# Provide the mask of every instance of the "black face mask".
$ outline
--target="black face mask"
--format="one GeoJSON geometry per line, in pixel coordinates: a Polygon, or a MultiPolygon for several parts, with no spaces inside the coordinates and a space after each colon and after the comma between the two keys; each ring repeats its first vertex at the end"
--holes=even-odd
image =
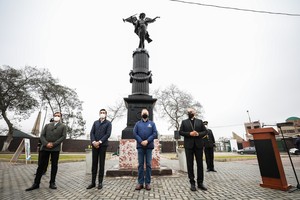
{"type": "Polygon", "coordinates": [[[190,118],[191,120],[194,116],[194,114],[192,113],[188,113],[189,120],[190,118]]]}
{"type": "Polygon", "coordinates": [[[142,117],[143,119],[147,119],[148,117],[148,115],[147,114],[143,114],[142,117]]]}

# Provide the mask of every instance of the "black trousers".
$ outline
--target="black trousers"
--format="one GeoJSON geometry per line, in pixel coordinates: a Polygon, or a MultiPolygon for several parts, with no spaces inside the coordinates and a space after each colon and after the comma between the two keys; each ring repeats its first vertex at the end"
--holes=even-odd
{"type": "Polygon", "coordinates": [[[40,153],[39,164],[36,172],[36,176],[34,182],[34,183],[39,184],[42,176],[44,172],[44,170],[48,165],[50,154],[51,156],[51,174],[50,183],[55,183],[57,171],[58,169],[59,151],[43,151],[43,150],[38,153],[40,153]]]}
{"type": "MultiPolygon", "coordinates": [[[[42,164],[41,163],[41,156],[42,154],[39,150],[38,153],[38,165],[42,164]]],[[[47,164],[44,169],[43,172],[44,175],[47,171],[49,160],[48,160],[47,164]]]]}
{"type": "Polygon", "coordinates": [[[105,145],[104,147],[96,148],[92,147],[92,184],[95,184],[96,180],[97,173],[98,169],[98,164],[99,166],[99,171],[98,182],[101,183],[103,182],[104,173],[105,161],[107,147],[105,145]]]}
{"type": "Polygon", "coordinates": [[[207,166],[207,170],[214,170],[214,148],[207,147],[205,148],[204,148],[206,163],[207,166]]]}
{"type": "Polygon", "coordinates": [[[191,149],[185,148],[186,158],[187,163],[188,177],[191,185],[195,185],[194,165],[194,157],[196,157],[197,171],[197,183],[202,185],[204,177],[203,168],[203,148],[197,148],[195,147],[191,149]]]}

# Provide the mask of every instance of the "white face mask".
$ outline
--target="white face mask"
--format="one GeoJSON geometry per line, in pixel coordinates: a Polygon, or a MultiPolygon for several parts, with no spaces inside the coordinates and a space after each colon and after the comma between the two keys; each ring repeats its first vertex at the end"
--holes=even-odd
{"type": "Polygon", "coordinates": [[[107,116],[105,114],[101,113],[100,116],[101,119],[103,119],[107,116]]]}
{"type": "Polygon", "coordinates": [[[56,122],[60,121],[60,117],[56,116],[54,118],[55,123],[56,122]]]}

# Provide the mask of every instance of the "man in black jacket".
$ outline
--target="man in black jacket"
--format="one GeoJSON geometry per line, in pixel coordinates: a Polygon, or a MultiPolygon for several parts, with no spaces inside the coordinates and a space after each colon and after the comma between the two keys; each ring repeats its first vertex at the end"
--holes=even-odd
{"type": "Polygon", "coordinates": [[[202,120],[195,118],[196,112],[194,109],[190,108],[187,109],[188,119],[182,121],[180,128],[180,132],[179,130],[180,135],[184,136],[184,145],[186,157],[187,164],[188,176],[191,186],[191,191],[196,191],[194,169],[194,156],[196,157],[197,169],[197,180],[198,188],[202,190],[207,190],[203,183],[204,178],[203,167],[203,140],[202,138],[207,135],[207,132],[202,120]]]}
{"type": "Polygon", "coordinates": [[[99,164],[98,189],[102,189],[103,185],[102,185],[104,174],[105,160],[107,147],[108,145],[108,138],[109,138],[111,134],[112,126],[110,121],[106,119],[107,113],[106,109],[101,109],[99,113],[100,117],[99,120],[96,120],[93,125],[90,133],[90,137],[92,145],[92,180],[91,184],[86,189],[90,189],[96,186],[96,179],[98,168],[98,164],[99,164]]]}
{"type": "Polygon", "coordinates": [[[54,122],[52,122],[46,125],[43,129],[40,138],[42,144],[40,154],[41,154],[39,164],[37,169],[35,178],[34,183],[31,187],[26,189],[26,191],[30,191],[39,188],[40,181],[43,174],[45,168],[48,164],[49,158],[51,155],[51,175],[49,188],[53,189],[57,189],[55,181],[58,168],[58,163],[60,150],[61,148],[61,144],[66,137],[66,133],[67,129],[66,125],[61,122],[62,113],[58,112],[54,112],[54,122]]]}
{"type": "Polygon", "coordinates": [[[207,136],[203,138],[204,140],[204,147],[205,157],[207,168],[207,172],[216,172],[216,170],[214,168],[214,153],[215,141],[213,133],[210,128],[209,130],[208,127],[208,123],[209,122],[205,121],[203,122],[207,130],[207,136]]]}

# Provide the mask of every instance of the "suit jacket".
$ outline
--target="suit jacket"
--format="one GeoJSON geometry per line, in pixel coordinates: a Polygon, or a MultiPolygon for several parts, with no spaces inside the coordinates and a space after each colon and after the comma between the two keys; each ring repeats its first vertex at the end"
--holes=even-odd
{"type": "Polygon", "coordinates": [[[99,146],[108,146],[108,139],[111,135],[112,127],[112,125],[110,121],[105,119],[102,123],[100,120],[96,120],[93,125],[90,133],[91,144],[93,141],[97,141],[97,143],[100,139],[102,142],[103,143],[99,146]]]}
{"type": "Polygon", "coordinates": [[[202,138],[207,135],[207,131],[206,128],[203,123],[202,120],[195,118],[194,119],[194,125],[193,127],[190,119],[183,120],[181,124],[180,129],[179,131],[180,135],[184,136],[184,148],[186,148],[191,149],[195,147],[198,148],[203,148],[203,140],[202,138]],[[199,134],[199,136],[190,136],[190,132],[194,131],[193,130],[197,131],[199,134]]]}
{"type": "Polygon", "coordinates": [[[40,138],[42,145],[41,150],[50,151],[60,151],[61,148],[61,144],[66,137],[66,133],[67,129],[66,125],[60,122],[58,122],[55,126],[55,122],[50,122],[52,123],[47,124],[42,131],[40,138]],[[53,144],[53,148],[50,149],[45,146],[50,142],[54,143],[53,144]]]}
{"type": "Polygon", "coordinates": [[[215,145],[215,139],[213,134],[211,130],[212,129],[207,129],[207,134],[208,132],[207,136],[206,136],[202,139],[204,139],[204,147],[209,148],[213,148],[215,145]]]}

